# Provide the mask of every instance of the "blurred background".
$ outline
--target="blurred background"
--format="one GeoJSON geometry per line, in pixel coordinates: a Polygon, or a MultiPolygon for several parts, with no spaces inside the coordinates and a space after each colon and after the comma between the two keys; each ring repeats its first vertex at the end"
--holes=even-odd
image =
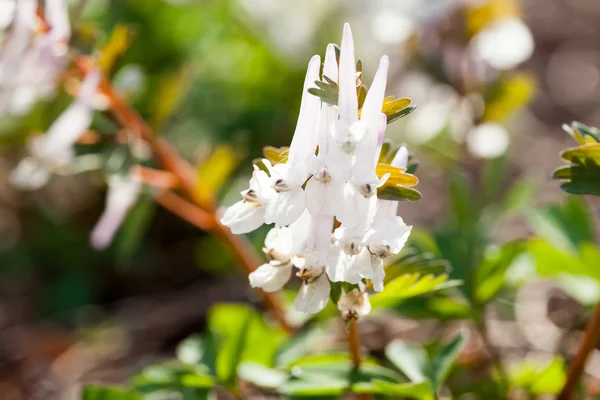
{"type": "MultiPolygon", "coordinates": [[[[295,126],[306,65],[313,53],[322,55],[328,42],[339,42],[344,21],[352,23],[358,56],[364,64],[363,80],[369,85],[380,55],[387,54],[391,61],[387,94],[411,98],[418,110],[388,127],[387,137],[395,143],[406,143],[419,162],[421,201],[400,206],[400,216],[415,227],[414,246],[436,250],[453,263],[453,277],[464,279],[469,290],[470,258],[468,226],[485,229],[481,251],[509,241],[553,234],[548,243],[564,232],[528,211],[554,206],[550,222],[573,222],[585,227],[588,236],[580,240],[594,242],[600,205],[593,201],[569,200],[550,176],[561,163],[559,152],[575,144],[560,126],[573,120],[600,126],[600,2],[593,0],[460,1],[456,0],[351,1],[285,0],[74,0],[72,5],[73,45],[85,53],[105,49],[116,27],[126,27],[128,47],[111,66],[112,81],[156,131],[173,143],[183,157],[199,167],[211,159],[230,175],[220,191],[223,206],[232,204],[246,186],[253,160],[261,156],[264,145],[288,146],[295,126]]],[[[102,252],[90,248],[89,233],[103,209],[105,186],[101,172],[53,177],[47,186],[33,192],[19,191],[9,181],[10,172],[25,154],[25,140],[33,132],[43,132],[71,100],[62,88],[54,99],[38,103],[25,112],[0,118],[0,392],[8,399],[68,398],[86,381],[121,382],[141,365],[170,357],[178,340],[203,329],[207,308],[219,301],[257,301],[221,243],[156,205],[148,192],[139,199],[112,245],[102,252]]],[[[537,253],[524,254],[511,272],[512,281],[491,313],[502,352],[522,354],[533,347],[540,351],[564,351],[578,336],[566,338],[567,343],[539,344],[539,332],[579,330],[584,324],[586,312],[600,297],[600,284],[580,277],[575,287],[535,277],[537,253]],[[523,327],[527,319],[535,327],[523,327]]],[[[435,323],[408,321],[408,312],[385,323],[378,319],[364,325],[367,346],[376,349],[393,336],[435,335],[435,323]],[[369,341],[369,329],[380,332],[369,341]]],[[[0,0],[0,41],[10,37],[11,1],[0,0]]],[[[114,135],[115,123],[97,114],[93,124],[96,131],[114,135]]],[[[261,248],[265,229],[249,235],[256,247],[261,248]]]]}

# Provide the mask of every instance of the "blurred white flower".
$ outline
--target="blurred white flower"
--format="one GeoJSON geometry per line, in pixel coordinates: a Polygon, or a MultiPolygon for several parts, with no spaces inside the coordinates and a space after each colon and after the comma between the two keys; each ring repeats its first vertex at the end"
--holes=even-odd
{"type": "Polygon", "coordinates": [[[345,320],[355,320],[366,315],[371,311],[371,307],[368,295],[368,293],[364,291],[360,291],[356,288],[348,293],[342,293],[337,305],[345,320]]]}
{"type": "Polygon", "coordinates": [[[16,0],[3,0],[0,9],[0,31],[3,31],[7,29],[13,21],[15,16],[16,6],[16,0]]]}
{"type": "Polygon", "coordinates": [[[139,181],[129,176],[113,175],[109,179],[106,203],[105,208],[99,220],[93,230],[90,237],[90,241],[93,247],[98,249],[102,249],[108,246],[126,217],[128,212],[137,199],[141,185],[139,181]]]}
{"type": "Polygon", "coordinates": [[[11,180],[14,185],[24,190],[35,190],[44,185],[50,177],[50,173],[68,165],[74,158],[74,146],[79,139],[90,127],[94,112],[92,105],[101,77],[101,72],[95,68],[85,77],[74,102],[54,121],[45,134],[30,137],[28,144],[31,157],[24,158],[11,174],[11,180]]]}
{"type": "Polygon", "coordinates": [[[493,123],[485,123],[475,127],[469,131],[466,137],[467,146],[470,152],[474,155],[481,158],[495,158],[504,154],[508,148],[510,140],[509,134],[503,126],[493,123]]]}
{"type": "Polygon", "coordinates": [[[521,20],[517,18],[506,18],[493,22],[476,34],[471,43],[471,51],[475,59],[482,60],[494,68],[501,70],[506,70],[514,68],[531,57],[534,50],[534,39],[532,34],[526,24],[521,20]]]}
{"type": "Polygon", "coordinates": [[[381,42],[386,43],[397,43],[402,42],[409,38],[414,29],[414,21],[406,14],[396,13],[389,10],[382,10],[374,16],[371,22],[371,29],[374,37],[381,42]]]}

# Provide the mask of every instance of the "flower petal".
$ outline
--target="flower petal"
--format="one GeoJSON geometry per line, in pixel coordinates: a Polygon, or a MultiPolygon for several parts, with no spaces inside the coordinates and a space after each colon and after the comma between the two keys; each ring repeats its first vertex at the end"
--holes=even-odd
{"type": "Polygon", "coordinates": [[[334,282],[347,282],[353,284],[357,284],[362,279],[354,267],[353,262],[354,256],[348,255],[340,247],[333,247],[327,261],[326,270],[330,280],[334,282]]]}
{"type": "Polygon", "coordinates": [[[302,214],[305,209],[305,195],[304,191],[300,186],[290,191],[275,193],[267,206],[265,217],[265,224],[275,223],[280,226],[286,226],[297,220],[302,214]]]}
{"type": "Polygon", "coordinates": [[[370,229],[364,234],[363,241],[367,244],[386,245],[390,247],[390,251],[392,254],[396,254],[400,252],[408,239],[412,228],[413,227],[405,224],[401,217],[398,216],[394,217],[387,217],[376,219],[370,229]]]}
{"type": "Polygon", "coordinates": [[[330,284],[326,274],[323,274],[311,283],[303,283],[297,296],[294,302],[294,307],[296,311],[314,314],[324,309],[328,302],[330,289],[330,284]]]}
{"type": "Polygon", "coordinates": [[[266,292],[274,292],[279,290],[290,280],[292,269],[292,265],[277,266],[273,266],[270,264],[266,263],[257,268],[256,270],[249,274],[249,279],[251,287],[256,288],[260,288],[266,292]]]}
{"type": "Polygon", "coordinates": [[[372,270],[372,274],[370,279],[373,285],[373,289],[378,292],[383,291],[384,287],[385,270],[383,264],[383,260],[377,257],[373,256],[371,257],[372,265],[371,263],[372,270]]]}
{"type": "Polygon", "coordinates": [[[128,213],[131,207],[135,202],[139,193],[140,185],[139,181],[117,175],[113,175],[109,180],[109,183],[105,208],[98,222],[91,233],[91,243],[95,248],[100,249],[104,248],[109,245],[128,213]]]}
{"type": "Polygon", "coordinates": [[[266,208],[266,206],[256,206],[248,203],[242,200],[229,207],[225,212],[221,220],[222,224],[229,227],[234,234],[240,234],[247,233],[256,229],[264,223],[266,208]]]}
{"type": "Polygon", "coordinates": [[[342,125],[348,129],[358,120],[358,103],[356,89],[356,70],[354,50],[354,43],[350,26],[347,22],[344,26],[339,63],[339,91],[338,106],[342,125]]]}

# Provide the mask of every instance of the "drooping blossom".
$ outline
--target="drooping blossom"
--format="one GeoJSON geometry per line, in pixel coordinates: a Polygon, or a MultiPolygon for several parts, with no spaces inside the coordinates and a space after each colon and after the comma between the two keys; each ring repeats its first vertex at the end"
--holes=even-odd
{"type": "MultiPolygon", "coordinates": [[[[357,317],[365,315],[370,309],[364,288],[364,281],[369,279],[377,291],[383,290],[383,259],[401,250],[411,230],[396,214],[397,202],[377,199],[377,189],[384,184],[388,176],[377,176],[376,169],[386,129],[386,117],[382,110],[385,94],[389,59],[383,56],[359,113],[353,37],[348,24],[344,28],[338,66],[334,45],[327,46],[322,75],[319,75],[320,57],[315,55],[309,63],[303,90],[300,113],[286,162],[273,165],[267,160],[263,160],[267,173],[256,167],[248,190],[242,192],[243,199],[226,210],[220,221],[235,233],[244,233],[254,230],[264,223],[275,223],[265,242],[265,252],[269,261],[250,274],[250,285],[269,291],[280,290],[290,278],[294,266],[302,283],[294,304],[296,311],[318,313],[328,304],[332,281],[361,285],[363,289],[344,294],[338,305],[343,313],[357,317]],[[339,92],[336,106],[325,103],[308,91],[318,80],[337,85],[339,92]]],[[[397,153],[392,165],[405,169],[408,155],[404,148],[397,153]]]]}
{"type": "Polygon", "coordinates": [[[15,185],[23,189],[34,190],[44,185],[50,177],[50,173],[67,165],[71,162],[74,156],[74,145],[89,128],[91,124],[94,110],[93,103],[102,73],[98,69],[93,69],[86,76],[73,103],[54,121],[45,134],[31,137],[28,144],[30,156],[22,160],[12,173],[11,180],[15,185]]]}
{"type": "Polygon", "coordinates": [[[99,220],[93,230],[90,237],[90,241],[93,247],[98,249],[102,249],[108,246],[126,217],[130,209],[137,199],[141,185],[140,181],[128,175],[112,175],[108,181],[108,187],[105,208],[99,220]]]}
{"type": "Polygon", "coordinates": [[[36,9],[39,3],[35,0],[20,0],[17,4],[16,13],[12,31],[5,47],[0,54],[0,115],[8,113],[20,115],[25,114],[38,99],[46,99],[54,94],[68,59],[68,45],[71,35],[70,23],[68,17],[68,8],[66,0],[45,0],[45,21],[47,25],[47,30],[36,29],[36,9]]]}
{"type": "Polygon", "coordinates": [[[348,320],[355,320],[368,314],[371,310],[371,305],[369,301],[368,293],[363,290],[355,289],[347,293],[342,293],[342,294],[337,304],[338,308],[342,314],[343,319],[348,320]]]}

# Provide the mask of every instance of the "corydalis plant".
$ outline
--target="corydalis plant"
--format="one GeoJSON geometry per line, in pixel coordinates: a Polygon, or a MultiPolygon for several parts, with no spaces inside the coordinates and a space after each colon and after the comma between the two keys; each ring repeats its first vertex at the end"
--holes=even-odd
{"type": "Polygon", "coordinates": [[[344,316],[355,319],[369,312],[368,296],[363,295],[369,282],[375,291],[383,291],[384,268],[383,260],[401,251],[412,229],[396,213],[398,200],[418,200],[421,194],[408,187],[417,184],[416,177],[405,172],[408,162],[408,151],[404,147],[391,155],[388,146],[382,156],[387,118],[396,119],[409,113],[414,107],[409,108],[410,100],[385,97],[389,61],[387,56],[382,56],[371,87],[368,92],[362,82],[362,64],[355,61],[352,33],[347,23],[344,29],[338,64],[335,45],[327,46],[322,75],[320,74],[321,60],[318,55],[312,57],[308,65],[297,126],[289,149],[278,150],[270,148],[266,151],[267,157],[256,164],[248,189],[242,192],[242,200],[226,209],[221,221],[236,234],[247,233],[264,224],[276,223],[266,237],[264,252],[269,260],[249,275],[251,285],[269,292],[280,290],[289,280],[294,268],[303,282],[295,302],[295,310],[316,314],[328,304],[332,282],[345,282],[353,287],[347,294],[343,293],[338,305],[344,316]],[[380,157],[386,159],[389,164],[379,164],[380,157]]]}

